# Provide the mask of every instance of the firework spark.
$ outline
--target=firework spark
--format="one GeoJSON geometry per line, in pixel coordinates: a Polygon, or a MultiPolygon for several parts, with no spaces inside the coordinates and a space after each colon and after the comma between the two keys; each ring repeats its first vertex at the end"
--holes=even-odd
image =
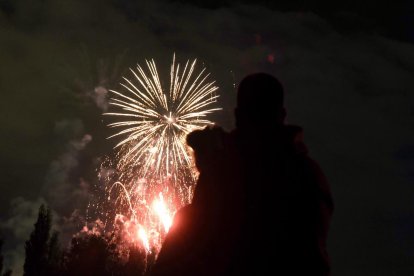
{"type": "MultiPolygon", "coordinates": [[[[204,68],[196,74],[196,60],[186,62],[183,68],[175,60],[175,54],[171,65],[169,86],[166,88],[161,80],[154,60],[146,60],[146,69],[137,64],[136,70],[130,68],[131,78],[123,77],[122,90],[110,90],[112,96],[109,103],[116,111],[103,114],[120,120],[108,125],[120,130],[109,138],[122,137],[120,141],[115,147],[118,151],[117,169],[120,179],[109,188],[110,195],[116,187],[118,192],[115,200],[116,204],[127,210],[130,220],[139,225],[139,240],[151,241],[150,233],[155,233],[159,242],[161,232],[165,234],[171,225],[173,215],[176,210],[189,202],[192,196],[192,189],[195,183],[196,172],[190,151],[185,142],[186,135],[192,131],[213,123],[206,118],[208,114],[221,109],[212,107],[219,96],[214,93],[217,89],[213,82],[208,81],[209,75],[204,68]]],[[[144,241],[144,247],[148,249],[150,245],[144,241]]]]}
{"type": "Polygon", "coordinates": [[[133,174],[144,178],[157,179],[163,179],[167,177],[172,177],[175,183],[179,183],[180,172],[185,168],[192,167],[192,161],[185,143],[185,137],[189,132],[213,123],[205,118],[210,113],[221,108],[207,108],[219,97],[213,93],[218,89],[213,82],[205,82],[210,75],[205,73],[205,67],[199,74],[194,74],[196,61],[187,61],[181,72],[180,64],[176,64],[174,55],[170,73],[170,85],[167,91],[163,88],[154,60],[146,61],[147,72],[138,64],[136,70],[130,69],[133,79],[123,78],[125,82],[120,85],[124,88],[124,92],[109,90],[114,94],[109,104],[122,109],[118,112],[106,113],[104,114],[128,119],[109,124],[110,127],[122,128],[123,129],[110,137],[125,136],[116,146],[122,148],[118,166],[122,172],[134,170],[133,174]]]}

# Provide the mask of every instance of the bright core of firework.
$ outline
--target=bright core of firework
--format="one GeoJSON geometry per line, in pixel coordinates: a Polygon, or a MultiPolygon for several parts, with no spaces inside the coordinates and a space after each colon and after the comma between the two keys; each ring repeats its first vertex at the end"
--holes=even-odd
{"type": "Polygon", "coordinates": [[[167,233],[172,223],[172,217],[176,210],[190,202],[196,177],[193,160],[185,141],[186,135],[192,131],[213,124],[205,117],[211,113],[222,108],[212,108],[218,97],[214,92],[218,89],[212,81],[208,81],[209,75],[204,67],[201,71],[196,72],[196,60],[186,62],[184,66],[176,63],[174,54],[170,70],[169,85],[167,86],[162,82],[154,60],[146,60],[146,68],[139,65],[134,69],[130,69],[131,78],[123,77],[122,89],[117,91],[111,89],[112,96],[109,103],[116,111],[103,114],[119,120],[108,125],[120,130],[110,137],[122,137],[115,148],[119,149],[117,168],[119,175],[118,181],[112,185],[108,191],[111,195],[113,189],[120,191],[114,200],[120,213],[128,214],[131,225],[138,225],[138,236],[143,242],[145,249],[154,246],[153,237],[147,236],[156,233],[156,238],[160,241],[160,233],[167,233]]]}

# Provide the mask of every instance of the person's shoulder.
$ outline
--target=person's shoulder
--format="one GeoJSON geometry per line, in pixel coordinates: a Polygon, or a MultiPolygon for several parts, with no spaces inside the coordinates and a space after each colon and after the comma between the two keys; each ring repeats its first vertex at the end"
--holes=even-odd
{"type": "Polygon", "coordinates": [[[312,186],[318,191],[321,199],[326,202],[330,209],[334,207],[332,194],[330,185],[328,180],[326,176],[319,163],[319,162],[308,156],[304,157],[305,164],[305,168],[307,180],[315,184],[312,186]]]}
{"type": "Polygon", "coordinates": [[[194,152],[195,162],[196,166],[200,172],[215,169],[222,165],[228,157],[230,135],[220,127],[216,126],[210,126],[203,129],[196,130],[187,135],[187,144],[192,148],[194,152]]]}
{"type": "Polygon", "coordinates": [[[194,151],[198,152],[211,151],[215,151],[220,150],[224,148],[225,140],[228,139],[229,134],[220,126],[212,125],[214,126],[208,126],[202,129],[195,130],[187,135],[187,143],[194,151]]]}
{"type": "Polygon", "coordinates": [[[308,154],[308,149],[304,141],[304,131],[302,127],[295,125],[285,125],[283,128],[285,142],[286,140],[288,144],[292,145],[293,152],[298,155],[303,156],[306,158],[308,154]]]}

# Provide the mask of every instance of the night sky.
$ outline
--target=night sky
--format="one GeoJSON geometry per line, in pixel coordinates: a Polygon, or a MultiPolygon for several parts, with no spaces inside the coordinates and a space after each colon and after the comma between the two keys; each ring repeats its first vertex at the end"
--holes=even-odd
{"type": "Polygon", "coordinates": [[[89,196],[97,184],[97,169],[104,156],[111,154],[115,141],[105,139],[112,133],[102,113],[108,110],[106,89],[116,89],[129,67],[144,63],[146,58],[154,58],[168,83],[168,72],[173,53],[183,62],[190,58],[198,58],[199,66],[205,66],[219,87],[219,104],[225,109],[210,118],[229,131],[233,126],[233,111],[236,93],[235,86],[247,73],[262,71],[273,74],[281,80],[286,91],[287,122],[303,126],[310,155],[319,162],[330,182],[336,206],[328,245],[334,276],[414,275],[414,6],[408,1],[379,4],[373,1],[346,1],[325,6],[321,1],[291,1],[287,4],[273,4],[268,1],[210,1],[208,5],[202,1],[64,0],[0,0],[0,230],[6,238],[6,264],[20,276],[24,250],[24,243],[33,227],[39,206],[43,201],[53,209],[56,226],[64,234],[70,235],[79,229],[70,225],[75,218],[84,216],[89,196]]]}

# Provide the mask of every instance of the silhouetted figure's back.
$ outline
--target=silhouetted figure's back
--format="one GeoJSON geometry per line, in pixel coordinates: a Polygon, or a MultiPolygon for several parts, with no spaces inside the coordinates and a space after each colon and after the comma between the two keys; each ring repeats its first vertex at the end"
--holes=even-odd
{"type": "Polygon", "coordinates": [[[218,128],[209,128],[191,133],[186,141],[194,149],[197,167],[200,173],[192,203],[178,212],[153,269],[153,275],[319,275],[323,276],[330,275],[330,266],[326,248],[327,235],[333,209],[332,199],[329,186],[318,164],[307,155],[307,150],[303,140],[303,133],[301,127],[284,124],[285,112],[283,105],[283,88],[277,79],[267,74],[260,73],[246,76],[239,85],[236,111],[236,129],[229,134],[218,128]]]}

